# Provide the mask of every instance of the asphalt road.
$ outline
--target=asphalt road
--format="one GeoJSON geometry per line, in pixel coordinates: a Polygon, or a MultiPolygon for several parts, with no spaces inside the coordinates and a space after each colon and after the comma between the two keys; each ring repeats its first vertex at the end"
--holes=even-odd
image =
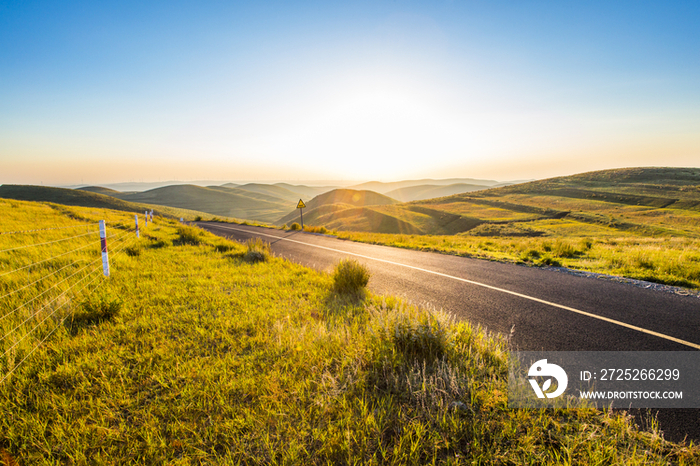
{"type": "MultiPolygon", "coordinates": [[[[514,349],[525,351],[700,351],[700,299],[652,290],[612,281],[582,277],[544,269],[341,240],[321,235],[211,222],[198,222],[199,226],[216,234],[240,241],[257,236],[268,242],[276,255],[322,271],[330,271],[341,258],[354,258],[367,266],[372,274],[368,288],[378,294],[387,294],[402,297],[414,303],[431,305],[494,331],[506,334],[513,332],[512,341],[514,349]]],[[[700,440],[700,410],[666,410],[658,410],[659,421],[668,438],[681,439],[686,435],[696,441],[700,440]]]]}

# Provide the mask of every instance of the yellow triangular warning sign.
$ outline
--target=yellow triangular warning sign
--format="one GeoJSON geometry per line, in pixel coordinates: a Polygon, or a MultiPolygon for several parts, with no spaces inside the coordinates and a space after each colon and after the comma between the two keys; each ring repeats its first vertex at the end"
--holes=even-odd
{"type": "Polygon", "coordinates": [[[297,208],[305,208],[306,206],[302,200],[300,199],[297,205],[297,208]]]}

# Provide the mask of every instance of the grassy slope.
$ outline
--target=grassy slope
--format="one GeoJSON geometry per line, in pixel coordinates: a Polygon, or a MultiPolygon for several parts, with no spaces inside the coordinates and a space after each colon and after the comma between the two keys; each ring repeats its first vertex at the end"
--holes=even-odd
{"type": "Polygon", "coordinates": [[[239,189],[251,192],[255,192],[269,195],[296,205],[299,198],[299,193],[292,191],[281,186],[256,183],[247,183],[249,184],[242,185],[238,187],[239,189]]]}
{"type": "MultiPolygon", "coordinates": [[[[281,198],[273,194],[268,193],[261,190],[251,190],[243,189],[242,187],[234,188],[218,186],[208,186],[207,189],[227,194],[232,194],[257,201],[262,201],[264,207],[270,207],[270,204],[277,206],[282,203],[287,205],[283,206],[287,208],[291,205],[295,205],[294,201],[286,200],[288,201],[281,200],[281,198]]],[[[255,208],[255,203],[253,205],[255,208]]]]}
{"type": "Polygon", "coordinates": [[[148,203],[130,202],[92,190],[78,190],[40,186],[20,185],[1,185],[0,190],[0,198],[28,201],[49,202],[62,205],[73,206],[92,207],[132,212],[141,214],[148,210],[153,209],[155,215],[192,220],[199,215],[203,215],[200,211],[163,206],[158,207],[148,203]]]}
{"type": "Polygon", "coordinates": [[[102,194],[109,196],[118,197],[122,192],[112,189],[98,186],[85,186],[87,187],[78,188],[79,191],[84,191],[102,194]]]}
{"type": "MultiPolygon", "coordinates": [[[[243,259],[243,246],[200,232],[178,234],[176,224],[160,221],[145,231],[142,240],[129,244],[129,255],[113,253],[111,279],[101,279],[91,298],[75,295],[67,305],[66,321],[50,334],[53,318],[16,350],[15,362],[45,334],[48,339],[0,388],[0,458],[14,458],[21,464],[375,464],[696,464],[700,459],[699,448],[668,443],[657,434],[637,431],[624,416],[587,409],[509,410],[506,406],[506,341],[437,313],[406,306],[391,298],[351,298],[332,293],[330,276],[278,259],[250,264],[243,259]]],[[[115,226],[130,219],[120,212],[75,210],[72,217],[49,207],[31,203],[0,201],[0,209],[10,228],[69,226],[105,218],[115,226]]],[[[17,235],[2,235],[1,248],[13,244],[17,235]]],[[[10,363],[4,356],[0,361],[3,374],[10,363]]],[[[13,255],[4,270],[22,257],[13,255]]]]}
{"type": "Polygon", "coordinates": [[[310,201],[306,203],[307,207],[312,208],[326,204],[342,203],[359,207],[379,205],[390,205],[399,202],[389,197],[372,191],[364,190],[342,189],[336,189],[319,195],[310,201]]]}
{"type": "MultiPolygon", "coordinates": [[[[334,190],[318,195],[309,201],[305,203],[307,212],[311,212],[315,209],[328,205],[341,205],[351,209],[357,207],[361,207],[396,204],[398,201],[378,193],[372,191],[347,189],[334,189],[334,190]]],[[[278,220],[276,223],[280,224],[292,222],[299,216],[299,212],[294,210],[278,220]]],[[[341,210],[335,209],[339,212],[341,210]]]]}
{"type": "Polygon", "coordinates": [[[323,193],[338,188],[334,186],[327,186],[323,187],[300,185],[294,185],[287,183],[261,184],[259,183],[249,183],[242,185],[231,183],[226,183],[221,187],[229,187],[238,188],[253,192],[260,192],[275,196],[281,199],[290,200],[297,200],[300,196],[306,199],[312,198],[323,193]]]}
{"type": "MultiPolygon", "coordinates": [[[[400,232],[410,234],[420,232],[412,223],[397,218],[385,209],[380,209],[376,207],[351,207],[339,211],[320,216],[317,219],[318,224],[325,225],[331,229],[343,228],[355,231],[378,232],[385,232],[389,233],[400,232]]],[[[313,225],[315,221],[311,220],[307,224],[313,225]]]]}
{"type": "Polygon", "coordinates": [[[235,188],[209,188],[191,185],[176,185],[151,190],[140,193],[122,194],[120,198],[132,201],[164,205],[180,208],[197,210],[211,214],[223,216],[271,222],[290,209],[289,204],[283,202],[278,199],[235,188]]]}
{"type": "MultiPolygon", "coordinates": [[[[397,219],[410,222],[408,211],[424,208],[433,210],[422,212],[433,217],[434,221],[413,225],[424,234],[445,234],[466,232],[482,223],[503,223],[554,219],[568,217],[582,223],[609,225],[619,230],[632,230],[644,235],[700,236],[697,231],[686,228],[673,228],[673,223],[691,226],[700,212],[699,169],[625,169],[590,173],[567,177],[557,178],[471,192],[402,204],[393,214],[397,219]],[[458,229],[459,221],[445,232],[439,211],[466,217],[466,222],[458,229]]],[[[336,220],[336,229],[341,230],[352,230],[336,220]]]]}

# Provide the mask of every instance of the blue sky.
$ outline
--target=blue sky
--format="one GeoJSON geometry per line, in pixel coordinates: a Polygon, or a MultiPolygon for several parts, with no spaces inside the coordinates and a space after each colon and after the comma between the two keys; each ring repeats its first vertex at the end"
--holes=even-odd
{"type": "Polygon", "coordinates": [[[170,180],[381,179],[476,177],[502,180],[546,177],[623,166],[697,166],[700,158],[700,4],[694,2],[525,2],[477,1],[392,2],[2,2],[0,14],[0,183],[64,184],[170,180]]]}

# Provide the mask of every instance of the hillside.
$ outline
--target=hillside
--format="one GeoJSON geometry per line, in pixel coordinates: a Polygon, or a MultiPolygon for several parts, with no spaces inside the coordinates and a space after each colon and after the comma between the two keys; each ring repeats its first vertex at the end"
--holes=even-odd
{"type": "Polygon", "coordinates": [[[389,205],[399,203],[396,200],[384,195],[368,190],[340,189],[336,189],[329,192],[321,194],[305,204],[310,209],[327,204],[345,204],[359,207],[379,205],[389,205]]]}
{"type": "Polygon", "coordinates": [[[295,205],[301,195],[282,186],[257,183],[249,183],[243,185],[237,186],[237,189],[253,193],[264,194],[275,198],[283,200],[295,205]]]}
{"type": "MultiPolygon", "coordinates": [[[[232,194],[243,198],[261,201],[266,203],[275,205],[280,204],[286,205],[288,206],[296,203],[296,199],[292,200],[284,200],[272,194],[267,193],[262,190],[248,190],[238,187],[234,188],[219,186],[210,186],[205,188],[207,189],[231,195],[232,194]]],[[[202,196],[206,199],[206,193],[202,196]]],[[[250,208],[250,204],[246,207],[250,208]]]]}
{"type": "Polygon", "coordinates": [[[227,183],[220,186],[204,186],[180,184],[156,188],[141,192],[122,192],[102,187],[93,186],[80,188],[80,191],[107,195],[125,201],[135,203],[145,203],[171,207],[177,209],[185,209],[217,216],[227,217],[271,223],[290,211],[302,197],[308,199],[311,194],[316,195],[327,191],[333,188],[300,186],[281,183],[272,185],[257,183],[240,184],[227,183]]]}
{"type": "Polygon", "coordinates": [[[335,189],[340,189],[336,186],[317,186],[295,185],[287,183],[275,183],[274,185],[285,189],[295,193],[301,198],[306,199],[304,200],[310,199],[318,195],[331,191],[335,189]]]}
{"type": "Polygon", "coordinates": [[[348,187],[351,189],[370,190],[383,194],[387,194],[391,191],[419,186],[429,185],[436,186],[445,186],[457,184],[464,184],[475,185],[483,187],[491,187],[499,184],[499,182],[494,180],[486,180],[466,178],[453,178],[449,179],[430,179],[408,180],[393,182],[384,182],[372,181],[348,187]]]}
{"type": "MultiPolygon", "coordinates": [[[[0,198],[28,201],[43,202],[49,202],[62,205],[110,209],[120,211],[132,212],[142,214],[147,210],[153,209],[156,215],[174,218],[182,217],[191,220],[203,212],[164,206],[157,207],[150,203],[130,202],[103,193],[113,191],[106,188],[95,187],[88,189],[81,189],[77,190],[71,189],[25,185],[0,185],[0,198]]],[[[113,194],[124,195],[116,190],[113,194]]]]}
{"type": "MultiPolygon", "coordinates": [[[[105,195],[133,203],[145,203],[171,207],[177,209],[186,209],[222,217],[229,217],[270,223],[276,221],[280,223],[291,221],[295,214],[292,210],[300,198],[309,205],[308,220],[317,223],[321,222],[336,225],[341,229],[353,229],[360,228],[364,231],[410,231],[416,233],[453,231],[437,228],[406,225],[406,219],[397,218],[394,214],[375,209],[370,209],[348,212],[335,219],[328,217],[326,211],[314,212],[314,208],[321,205],[330,204],[358,207],[388,205],[398,202],[394,198],[367,190],[350,190],[327,186],[310,186],[285,183],[266,184],[262,183],[251,183],[243,184],[228,183],[220,185],[207,186],[180,184],[155,188],[141,192],[124,192],[97,186],[81,187],[81,191],[105,195]],[[359,200],[353,199],[357,192],[370,194],[359,194],[359,200]]],[[[483,180],[472,180],[476,184],[452,183],[463,179],[444,180],[417,180],[391,183],[364,183],[368,186],[376,186],[382,189],[397,188],[390,192],[403,201],[419,200],[484,189],[486,184],[494,185],[495,181],[483,180]],[[428,181],[434,184],[419,184],[428,181]]]]}
{"type": "Polygon", "coordinates": [[[384,194],[402,202],[407,202],[448,196],[461,193],[487,189],[488,187],[481,185],[461,183],[447,185],[418,185],[395,189],[384,194]]]}
{"type": "Polygon", "coordinates": [[[293,203],[286,203],[281,199],[254,192],[242,190],[238,187],[233,188],[221,187],[204,187],[192,185],[175,185],[155,189],[139,193],[126,193],[119,195],[121,199],[137,202],[141,202],[175,207],[200,211],[215,215],[268,222],[272,222],[292,207],[293,203]]]}
{"type": "MultiPolygon", "coordinates": [[[[332,211],[335,215],[344,210],[372,206],[389,205],[399,203],[396,200],[375,192],[364,190],[342,189],[336,189],[331,191],[318,195],[309,201],[305,202],[306,206],[304,210],[305,222],[311,225],[328,215],[332,211]],[[329,210],[328,206],[333,206],[329,210]]],[[[277,224],[283,224],[298,221],[299,213],[296,209],[278,220],[277,224]]],[[[372,212],[370,209],[366,212],[372,212]]]]}
{"type": "Polygon", "coordinates": [[[537,220],[557,219],[607,227],[622,231],[632,231],[647,235],[665,235],[698,237],[700,233],[693,219],[700,219],[700,168],[629,168],[585,173],[571,176],[554,178],[476,192],[451,196],[440,199],[419,201],[417,204],[461,214],[470,215],[499,223],[513,223],[528,222],[530,227],[537,227],[537,220]]]}
{"type": "Polygon", "coordinates": [[[94,193],[103,194],[109,196],[117,197],[123,193],[113,189],[97,186],[85,186],[87,187],[76,188],[80,191],[85,191],[94,193]]]}
{"type": "MultiPolygon", "coordinates": [[[[477,190],[400,204],[390,208],[382,207],[374,208],[369,215],[388,215],[399,221],[411,224],[410,228],[402,227],[402,231],[374,231],[386,233],[417,232],[424,234],[448,234],[465,233],[474,229],[475,234],[498,231],[510,231],[517,235],[540,236],[548,233],[538,227],[544,222],[564,219],[568,222],[608,227],[622,231],[633,231],[647,235],[675,235],[696,237],[699,233],[692,220],[700,210],[699,169],[638,168],[634,169],[610,170],[549,179],[502,187],[477,190]],[[431,218],[416,217],[416,212],[431,218]]],[[[372,222],[355,219],[348,212],[342,216],[325,212],[324,215],[311,215],[308,221],[310,225],[331,227],[340,231],[352,231],[357,224],[368,225],[372,222]]],[[[439,194],[448,189],[462,190],[466,185],[449,185],[435,188],[425,187],[402,188],[391,193],[398,197],[439,194]]],[[[357,217],[365,214],[361,211],[354,211],[357,217]]]]}
{"type": "Polygon", "coordinates": [[[653,207],[688,208],[697,208],[700,201],[700,168],[627,168],[591,172],[530,182],[486,191],[482,193],[491,196],[520,195],[537,195],[542,194],[581,199],[594,199],[608,202],[632,205],[645,205],[653,207]]]}

